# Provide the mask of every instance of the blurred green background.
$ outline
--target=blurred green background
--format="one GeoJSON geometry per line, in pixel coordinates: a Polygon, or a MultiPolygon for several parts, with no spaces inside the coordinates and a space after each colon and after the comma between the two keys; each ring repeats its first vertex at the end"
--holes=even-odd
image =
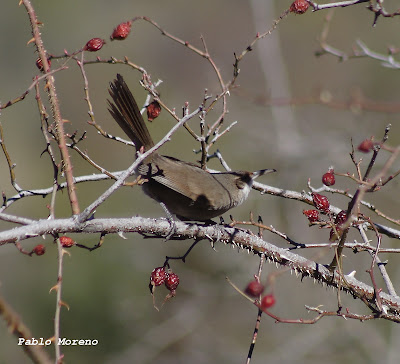
{"type": "MultiPolygon", "coordinates": [[[[126,233],[126,241],[116,235],[108,236],[102,248],[91,253],[73,247],[64,262],[63,300],[70,304],[70,310],[62,309],[61,336],[73,339],[98,339],[99,345],[92,347],[62,347],[67,363],[244,363],[256,319],[256,308],[225,283],[226,276],[243,288],[257,271],[258,257],[218,244],[214,250],[204,241],[192,251],[186,263],[175,261],[172,267],[182,280],[176,296],[158,312],[153,307],[148,288],[149,275],[153,268],[163,264],[166,255],[182,255],[192,242],[167,242],[126,233]]],[[[232,169],[276,168],[278,173],[266,176],[261,182],[297,191],[306,190],[308,177],[318,187],[323,173],[333,164],[337,172],[355,172],[349,157],[352,137],[355,145],[374,134],[379,140],[388,122],[393,124],[389,143],[399,145],[398,100],[398,73],[368,58],[341,62],[332,56],[314,57],[327,12],[309,13],[301,16],[289,15],[272,35],[259,42],[243,60],[237,88],[231,92],[225,126],[237,120],[238,124],[217,145],[232,169]],[[360,94],[382,106],[383,112],[360,110],[353,99],[360,94]],[[271,106],[267,101],[271,99],[299,101],[297,106],[271,106]],[[334,107],[306,101],[321,94],[331,99],[334,107]]],[[[53,1],[32,1],[39,17],[44,44],[50,54],[79,50],[92,36],[107,39],[116,25],[138,15],[147,15],[172,34],[201,48],[201,34],[226,82],[232,75],[233,52],[241,53],[259,32],[265,32],[291,2],[266,0],[238,1],[227,0],[194,2],[180,1],[53,1]]],[[[377,320],[365,323],[328,318],[309,326],[277,324],[264,316],[252,363],[397,363],[400,355],[398,342],[400,330],[396,324],[377,320]]],[[[161,35],[159,31],[145,22],[136,22],[128,39],[122,42],[108,42],[99,53],[85,55],[86,59],[128,57],[131,61],[145,68],[154,81],[163,80],[160,90],[163,101],[180,114],[182,105],[188,100],[193,110],[201,103],[205,88],[215,96],[219,91],[217,77],[207,61],[161,35]]],[[[42,242],[48,248],[44,256],[31,258],[21,254],[12,245],[0,248],[0,293],[15,309],[37,338],[53,336],[55,293],[48,293],[57,279],[57,253],[51,239],[36,238],[22,243],[27,250],[42,242]]],[[[7,147],[14,163],[18,183],[25,189],[51,187],[52,173],[47,155],[40,155],[45,148],[35,99],[32,91],[24,101],[2,111],[0,118],[7,147]]],[[[27,14],[17,1],[3,1],[0,16],[0,99],[2,103],[23,94],[37,74],[35,48],[27,43],[31,37],[27,14]]],[[[89,124],[81,74],[74,61],[68,61],[68,70],[56,74],[56,84],[67,132],[87,132],[88,137],[81,145],[95,161],[111,171],[122,170],[130,165],[134,157],[133,150],[99,136],[89,124]]],[[[328,38],[330,44],[349,53],[359,38],[375,51],[385,53],[388,46],[399,46],[398,19],[380,19],[374,29],[372,14],[360,6],[336,10],[328,38]]],[[[304,204],[253,193],[246,203],[232,212],[236,219],[248,219],[250,211],[299,242],[326,242],[329,232],[309,227],[302,213],[304,204]]],[[[278,277],[275,292],[277,303],[272,312],[287,318],[311,317],[304,304],[336,310],[336,293],[306,279],[302,282],[287,271],[278,277]]],[[[90,84],[90,94],[97,122],[110,133],[124,136],[106,111],[107,86],[118,71],[125,76],[140,103],[147,97],[139,84],[140,73],[120,65],[93,65],[86,68],[90,84]]],[[[163,216],[163,210],[136,188],[123,188],[98,209],[96,217],[163,216]]],[[[23,363],[30,362],[0,319],[0,363],[23,363]]],[[[181,129],[161,152],[190,161],[199,159],[191,150],[197,147],[185,131],[181,129]]],[[[49,198],[32,197],[14,204],[7,212],[33,218],[46,218],[49,198]]],[[[395,180],[381,192],[367,198],[386,213],[398,219],[400,202],[394,197],[399,183],[395,180]]],[[[78,192],[81,208],[86,206],[112,183],[106,181],[78,185],[78,192]]],[[[357,269],[357,278],[367,281],[368,256],[348,253],[344,273],[357,269]]],[[[157,141],[174,123],[164,112],[149,128],[157,141]]],[[[0,154],[0,189],[10,196],[14,195],[5,158],[0,154]]],[[[71,152],[75,176],[97,172],[76,154],[71,152]]],[[[65,193],[60,193],[57,202],[57,217],[71,216],[65,193]]],[[[344,305],[356,312],[368,313],[364,306],[344,296],[344,305]]],[[[98,242],[98,236],[72,235],[79,243],[93,245],[98,242]]],[[[337,187],[353,191],[357,188],[350,180],[337,178],[337,187]]],[[[395,284],[400,280],[400,273],[395,264],[387,266],[395,284]]],[[[264,238],[283,248],[287,244],[276,236],[265,233],[264,238]]],[[[346,208],[347,200],[336,195],[329,198],[334,205],[346,208]]],[[[206,122],[212,123],[220,110],[219,104],[206,122]]],[[[155,292],[159,303],[167,292],[161,288],[155,292]]],[[[275,265],[266,265],[264,275],[276,271],[275,265]]],[[[396,1],[385,1],[386,8],[392,11],[396,1]]],[[[12,224],[0,222],[1,230],[10,229],[12,224]]],[[[386,157],[383,152],[376,165],[382,165],[386,157]]],[[[192,120],[191,125],[197,132],[199,120],[192,120]]],[[[384,239],[384,246],[394,246],[392,241],[384,239]]],[[[321,257],[321,263],[329,262],[330,256],[321,257]]],[[[313,256],[317,251],[306,251],[304,255],[313,256]]],[[[53,61],[53,69],[64,62],[53,61]]],[[[220,168],[213,160],[209,167],[220,168]]]]}

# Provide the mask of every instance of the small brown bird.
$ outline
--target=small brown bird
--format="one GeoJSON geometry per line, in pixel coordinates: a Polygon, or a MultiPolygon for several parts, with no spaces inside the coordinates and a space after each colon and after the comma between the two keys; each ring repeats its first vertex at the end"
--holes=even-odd
{"type": "MultiPolygon", "coordinates": [[[[175,215],[182,220],[206,221],[223,214],[230,209],[243,203],[247,198],[255,178],[267,173],[276,171],[272,169],[264,169],[253,172],[241,171],[210,173],[191,163],[185,162],[169,156],[163,156],[155,152],[149,156],[138,166],[136,173],[147,180],[142,186],[145,193],[158,202],[169,212],[175,215]]],[[[117,78],[111,83],[109,92],[114,102],[108,101],[110,113],[125,133],[134,143],[137,151],[142,150],[146,151],[153,147],[154,143],[147,128],[134,98],[122,76],[117,73],[117,78]]]]}

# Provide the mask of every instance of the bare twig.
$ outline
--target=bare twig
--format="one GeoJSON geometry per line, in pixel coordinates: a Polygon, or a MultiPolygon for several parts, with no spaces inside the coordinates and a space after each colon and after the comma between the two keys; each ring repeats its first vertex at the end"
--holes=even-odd
{"type": "MultiPolygon", "coordinates": [[[[375,262],[376,262],[380,271],[389,293],[392,295],[396,296],[397,294],[393,284],[389,276],[384,263],[380,259],[378,256],[379,251],[381,253],[385,252],[385,249],[381,249],[380,246],[381,238],[380,234],[376,230],[376,234],[378,237],[378,242],[377,247],[373,249],[369,249],[367,250],[373,258],[370,269],[372,270],[375,262]]],[[[367,237],[363,226],[359,225],[358,227],[365,246],[368,248],[372,247],[371,246],[367,237]]]]}
{"type": "MultiPolygon", "coordinates": [[[[252,354],[254,350],[258,335],[259,328],[261,323],[262,311],[259,307],[257,314],[257,316],[255,326],[253,332],[252,339],[250,344],[246,362],[246,364],[248,364],[251,362],[252,354]]],[[[257,275],[256,273],[255,278],[259,283],[260,281],[263,268],[265,260],[265,255],[261,253],[260,258],[259,265],[257,275]]],[[[260,227],[259,228],[258,236],[262,239],[263,237],[263,229],[264,228],[260,227]]],[[[259,217],[258,222],[262,225],[263,225],[263,221],[262,221],[261,217],[259,217]]],[[[259,300],[261,300],[261,296],[260,294],[259,300]]],[[[251,216],[251,221],[253,218],[253,216],[251,216]]]]}
{"type": "Polygon", "coordinates": [[[59,239],[57,237],[56,241],[58,254],[58,270],[57,281],[56,285],[52,287],[56,292],[56,304],[54,320],[54,339],[56,359],[56,363],[61,363],[62,358],[61,349],[61,345],[59,345],[60,333],[60,325],[61,309],[63,305],[62,296],[63,267],[63,256],[64,252],[61,244],[59,239]]]}
{"type": "Polygon", "coordinates": [[[36,85],[48,75],[51,75],[62,70],[65,70],[69,68],[65,66],[63,66],[53,70],[49,70],[49,72],[45,75],[35,77],[34,80],[27,90],[23,92],[23,94],[19,96],[14,99],[9,101],[2,105],[0,103],[0,110],[4,109],[13,105],[18,102],[22,101],[36,85]]]}
{"type": "Polygon", "coordinates": [[[39,85],[37,83],[35,86],[36,94],[36,98],[38,106],[40,117],[41,115],[41,128],[44,138],[46,142],[46,151],[50,158],[53,169],[53,186],[51,196],[51,202],[49,208],[49,214],[50,218],[55,218],[55,210],[56,194],[58,190],[58,175],[59,169],[55,158],[53,149],[51,145],[51,141],[50,136],[48,132],[48,115],[42,102],[40,95],[39,89],[39,85]]]}
{"type": "Polygon", "coordinates": [[[0,122],[0,145],[5,156],[7,163],[9,171],[11,182],[11,184],[17,192],[21,192],[22,188],[20,187],[16,181],[16,178],[14,170],[16,165],[13,163],[6,147],[4,139],[4,135],[2,125],[0,122]]]}
{"type": "Polygon", "coordinates": [[[370,0],[351,0],[341,1],[324,4],[317,4],[317,3],[313,1],[307,0],[313,8],[313,11],[323,10],[332,8],[341,7],[346,7],[356,5],[362,3],[370,2],[370,0]]]}

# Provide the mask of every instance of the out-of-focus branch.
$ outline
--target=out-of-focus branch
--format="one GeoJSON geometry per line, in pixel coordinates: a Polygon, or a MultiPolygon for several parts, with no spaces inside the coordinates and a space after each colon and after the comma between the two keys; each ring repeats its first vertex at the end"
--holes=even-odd
{"type": "Polygon", "coordinates": [[[400,51],[392,47],[388,47],[388,54],[384,54],[373,51],[369,49],[367,45],[360,40],[356,40],[356,46],[353,47],[352,53],[347,53],[330,45],[328,41],[327,41],[334,12],[334,9],[331,9],[328,13],[325,18],[325,22],[319,38],[319,41],[321,49],[315,52],[316,56],[321,56],[325,54],[329,54],[335,56],[341,61],[346,61],[350,59],[361,58],[369,58],[381,61],[382,66],[389,68],[398,69],[400,68],[400,62],[395,60],[394,55],[400,51]]]}
{"type": "MultiPolygon", "coordinates": [[[[28,327],[23,323],[21,319],[15,311],[5,301],[1,296],[0,299],[0,316],[2,316],[8,327],[11,333],[18,338],[26,340],[32,340],[33,336],[28,327]]],[[[53,362],[44,349],[44,345],[28,345],[22,344],[21,347],[33,362],[39,364],[49,364],[53,363],[53,362]]]]}

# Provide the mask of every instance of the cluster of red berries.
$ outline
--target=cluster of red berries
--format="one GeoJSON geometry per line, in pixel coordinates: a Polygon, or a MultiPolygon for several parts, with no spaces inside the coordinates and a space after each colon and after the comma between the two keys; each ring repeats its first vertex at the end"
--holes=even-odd
{"type": "MultiPolygon", "coordinates": [[[[319,221],[319,211],[325,213],[329,213],[330,204],[328,199],[326,196],[313,192],[312,195],[314,205],[318,210],[304,210],[303,212],[309,220],[310,222],[314,222],[319,221]]],[[[322,177],[322,183],[327,186],[331,186],[335,184],[335,179],[334,170],[331,166],[326,173],[322,177]]]]}
{"type": "MultiPolygon", "coordinates": [[[[115,27],[110,37],[111,40],[124,40],[130,33],[131,29],[132,21],[129,21],[121,23],[116,27],[115,27]]],[[[100,50],[103,46],[106,43],[104,39],[98,38],[97,37],[89,40],[83,48],[82,51],[96,52],[100,50]]],[[[39,57],[36,61],[36,65],[40,71],[43,71],[44,69],[42,61],[39,57]]],[[[50,58],[47,58],[49,66],[51,65],[50,58]]]]}
{"type": "MultiPolygon", "coordinates": [[[[75,245],[76,243],[73,239],[67,236],[61,236],[59,239],[61,244],[63,248],[69,248],[75,245]]],[[[44,255],[46,250],[44,245],[42,244],[37,244],[29,254],[30,255],[32,256],[34,254],[38,256],[44,255]]]]}
{"type": "MultiPolygon", "coordinates": [[[[303,214],[307,217],[310,223],[318,222],[320,219],[319,212],[326,214],[328,214],[330,210],[330,203],[327,197],[323,195],[314,192],[310,195],[312,195],[314,205],[317,210],[311,209],[313,210],[303,210],[303,214]]],[[[326,173],[322,177],[322,183],[327,186],[331,186],[335,184],[335,179],[334,170],[331,166],[326,173]]]]}
{"type": "MultiPolygon", "coordinates": [[[[255,279],[248,284],[245,290],[245,291],[248,295],[252,297],[257,298],[263,293],[265,288],[259,281],[255,279]]],[[[275,296],[272,294],[267,294],[262,297],[260,303],[260,307],[263,311],[264,310],[271,307],[275,305],[276,299],[275,301],[275,296]]]]}
{"type": "MultiPolygon", "coordinates": [[[[327,197],[317,193],[312,193],[313,202],[317,210],[312,209],[308,210],[303,210],[303,214],[307,217],[310,223],[314,223],[320,221],[320,212],[327,214],[329,211],[330,205],[329,201],[327,197]]],[[[334,222],[334,226],[330,232],[330,241],[334,241],[340,238],[343,233],[343,225],[348,219],[347,211],[343,210],[336,215],[334,222]]],[[[329,167],[328,172],[322,176],[322,181],[325,186],[330,186],[335,184],[335,179],[333,167],[329,167]]],[[[373,144],[371,140],[364,140],[358,148],[362,152],[364,147],[366,152],[367,149],[373,148],[373,144]]]]}
{"type": "MultiPolygon", "coordinates": [[[[314,192],[310,195],[312,195],[313,203],[317,210],[303,210],[303,214],[308,218],[311,223],[319,221],[319,211],[326,214],[330,212],[330,203],[327,197],[323,195],[314,192]]],[[[322,177],[322,183],[327,186],[331,186],[335,184],[335,180],[334,171],[331,166],[326,173],[322,177]]]]}
{"type": "MultiPolygon", "coordinates": [[[[119,24],[116,28],[114,28],[113,32],[110,37],[111,40],[124,40],[130,33],[131,29],[132,21],[127,21],[129,22],[124,22],[119,24]]],[[[83,49],[83,50],[93,52],[99,51],[103,46],[106,43],[104,39],[98,38],[91,38],[86,44],[83,49]]]]}
{"type": "Polygon", "coordinates": [[[175,296],[176,290],[179,284],[179,276],[171,271],[167,271],[164,267],[157,267],[151,272],[150,279],[149,289],[153,295],[155,287],[165,284],[166,288],[170,291],[172,296],[175,296]]]}
{"type": "MultiPolygon", "coordinates": [[[[121,23],[115,27],[110,37],[111,40],[123,40],[128,37],[131,31],[132,21],[129,21],[121,23]]],[[[96,52],[100,50],[106,42],[104,39],[95,37],[89,40],[85,45],[82,50],[90,52],[96,52]]],[[[153,121],[154,119],[158,117],[161,111],[161,107],[159,103],[155,100],[147,106],[147,116],[149,121],[153,121]]],[[[44,69],[42,60],[39,57],[36,61],[36,65],[40,71],[43,71],[44,69]]],[[[47,58],[49,66],[51,66],[51,58],[47,58]]]]}
{"type": "MultiPolygon", "coordinates": [[[[332,228],[330,232],[330,241],[334,241],[338,239],[342,234],[343,232],[343,227],[342,229],[343,224],[347,221],[347,211],[343,210],[337,214],[337,215],[334,222],[335,226],[335,229],[332,228]]],[[[320,221],[319,212],[320,211],[314,210],[303,210],[303,214],[307,217],[310,223],[312,223],[320,221]]]]}
{"type": "MultiPolygon", "coordinates": [[[[329,212],[330,204],[328,198],[325,196],[314,192],[310,195],[312,195],[314,205],[318,210],[303,210],[303,214],[307,217],[310,223],[312,223],[320,221],[319,211],[326,214],[329,212]]],[[[337,239],[342,233],[342,229],[341,227],[347,219],[347,212],[343,210],[335,217],[335,224],[336,232],[332,228],[330,235],[330,240],[333,241],[337,239]]],[[[375,145],[373,141],[373,136],[369,139],[365,139],[359,144],[358,149],[360,152],[367,153],[374,149],[375,145]]],[[[326,186],[331,186],[335,184],[335,179],[334,170],[331,166],[326,173],[322,177],[322,183],[326,186]]],[[[296,1],[291,6],[298,2],[296,1]]]]}

